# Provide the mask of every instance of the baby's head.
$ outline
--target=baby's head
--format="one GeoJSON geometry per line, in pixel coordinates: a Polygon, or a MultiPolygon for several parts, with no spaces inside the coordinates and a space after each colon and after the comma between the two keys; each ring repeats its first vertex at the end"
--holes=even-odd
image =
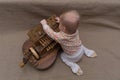
{"type": "Polygon", "coordinates": [[[68,11],[64,13],[60,16],[60,27],[59,25],[60,30],[61,30],[69,34],[71,34],[75,33],[78,28],[80,20],[80,16],[78,12],[75,10],[70,10],[72,11],[68,11]]]}

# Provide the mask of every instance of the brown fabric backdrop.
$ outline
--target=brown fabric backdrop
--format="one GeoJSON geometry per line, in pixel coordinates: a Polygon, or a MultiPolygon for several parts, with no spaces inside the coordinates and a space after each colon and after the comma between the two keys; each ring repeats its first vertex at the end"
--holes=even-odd
{"type": "Polygon", "coordinates": [[[11,0],[0,0],[0,80],[120,80],[120,1],[118,0],[103,0],[105,1],[99,0],[62,0],[58,1],[52,0],[11,0]],[[80,65],[84,72],[84,76],[78,76],[74,75],[68,67],[63,63],[62,62],[58,56],[58,58],[56,62],[53,66],[53,67],[46,71],[38,71],[33,68],[28,64],[22,69],[19,68],[19,62],[21,62],[22,56],[22,47],[23,43],[28,37],[25,33],[31,28],[38,24],[41,19],[46,18],[54,14],[58,15],[67,10],[72,10],[70,9],[75,9],[79,11],[81,15],[81,22],[79,30],[80,30],[80,36],[83,43],[83,44],[89,48],[93,49],[97,52],[98,56],[97,58],[88,58],[84,55],[82,59],[78,64],[80,65]]]}

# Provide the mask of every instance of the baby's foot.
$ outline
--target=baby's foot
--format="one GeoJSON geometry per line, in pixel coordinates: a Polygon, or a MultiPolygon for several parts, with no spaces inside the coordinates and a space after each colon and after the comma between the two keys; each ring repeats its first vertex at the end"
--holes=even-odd
{"type": "Polygon", "coordinates": [[[94,57],[97,57],[97,55],[95,51],[91,56],[88,56],[92,58],[94,57]]]}
{"type": "Polygon", "coordinates": [[[70,66],[72,70],[73,73],[77,75],[82,75],[83,73],[83,72],[79,65],[75,63],[73,63],[72,66],[70,66]]]}
{"type": "Polygon", "coordinates": [[[85,53],[86,56],[92,58],[97,57],[97,55],[95,51],[93,50],[86,50],[85,53]]]}
{"type": "Polygon", "coordinates": [[[80,69],[79,68],[76,74],[79,76],[79,75],[83,75],[83,71],[80,69]]]}

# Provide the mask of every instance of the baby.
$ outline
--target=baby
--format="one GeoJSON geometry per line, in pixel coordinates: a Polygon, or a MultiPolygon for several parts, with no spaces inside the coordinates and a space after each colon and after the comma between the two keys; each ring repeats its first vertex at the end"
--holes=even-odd
{"type": "Polygon", "coordinates": [[[89,49],[84,46],[83,45],[81,42],[80,38],[79,37],[79,33],[78,29],[80,21],[80,17],[79,13],[75,10],[70,10],[72,11],[68,11],[64,13],[61,15],[59,16],[61,17],[56,17],[57,22],[59,22],[59,27],[60,31],[59,32],[55,32],[50,28],[45,19],[44,19],[39,22],[42,24],[44,30],[49,36],[60,44],[63,50],[63,53],[61,53],[61,58],[63,62],[71,68],[72,72],[78,75],[82,75],[83,73],[82,69],[80,67],[76,62],[78,62],[84,53],[85,53],[86,56],[91,57],[95,57],[98,55],[95,52],[95,51],[89,49]]]}

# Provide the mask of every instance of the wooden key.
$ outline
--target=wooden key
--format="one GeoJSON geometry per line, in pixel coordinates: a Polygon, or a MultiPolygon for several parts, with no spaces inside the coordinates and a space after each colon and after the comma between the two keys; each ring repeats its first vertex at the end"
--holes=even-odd
{"type": "Polygon", "coordinates": [[[35,57],[37,59],[39,59],[39,55],[37,53],[34,49],[35,48],[31,47],[29,49],[35,57]]]}

